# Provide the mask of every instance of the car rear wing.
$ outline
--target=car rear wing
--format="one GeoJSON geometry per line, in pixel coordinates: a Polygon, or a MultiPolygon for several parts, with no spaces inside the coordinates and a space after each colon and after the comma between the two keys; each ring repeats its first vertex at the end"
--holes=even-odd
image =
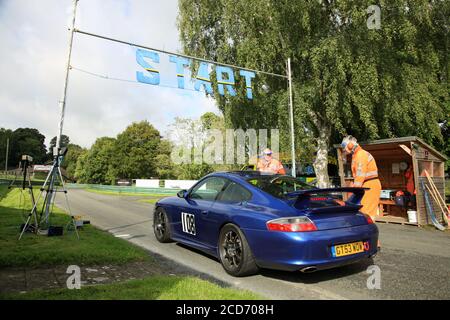
{"type": "Polygon", "coordinates": [[[328,211],[332,212],[341,211],[358,211],[362,207],[360,204],[366,190],[370,188],[347,187],[342,187],[340,188],[328,188],[320,189],[318,188],[306,190],[302,190],[291,192],[286,194],[286,197],[291,198],[296,197],[294,207],[301,210],[305,210],[308,209],[314,211],[326,212],[328,211]],[[340,205],[328,207],[324,207],[311,209],[311,200],[318,199],[318,197],[324,197],[338,200],[344,204],[340,205]],[[333,193],[336,196],[342,193],[351,193],[351,194],[346,201],[340,200],[336,197],[333,197],[333,193]]]}

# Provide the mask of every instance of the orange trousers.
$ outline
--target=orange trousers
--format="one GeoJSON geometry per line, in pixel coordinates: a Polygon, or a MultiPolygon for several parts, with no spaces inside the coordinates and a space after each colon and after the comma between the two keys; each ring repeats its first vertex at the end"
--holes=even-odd
{"type": "Polygon", "coordinates": [[[361,205],[363,206],[360,211],[369,215],[374,218],[379,215],[379,207],[381,188],[381,184],[379,179],[374,179],[363,183],[363,188],[370,188],[370,190],[366,190],[365,194],[361,201],[361,205]]]}

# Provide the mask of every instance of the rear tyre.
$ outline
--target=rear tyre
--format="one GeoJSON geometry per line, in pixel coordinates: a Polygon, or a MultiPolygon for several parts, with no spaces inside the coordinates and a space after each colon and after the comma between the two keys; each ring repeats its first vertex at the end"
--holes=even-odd
{"type": "Polygon", "coordinates": [[[153,228],[156,239],[160,242],[163,243],[172,242],[170,232],[169,221],[167,215],[167,214],[163,208],[159,207],[154,211],[153,222],[153,228]]]}
{"type": "Polygon", "coordinates": [[[221,264],[227,273],[233,276],[239,277],[251,275],[257,273],[259,269],[254,258],[245,236],[239,228],[233,224],[226,224],[221,230],[219,237],[219,256],[221,264]]]}

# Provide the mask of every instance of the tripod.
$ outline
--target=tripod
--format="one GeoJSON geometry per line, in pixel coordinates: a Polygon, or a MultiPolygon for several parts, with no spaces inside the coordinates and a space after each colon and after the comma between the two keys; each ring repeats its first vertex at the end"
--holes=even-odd
{"type": "MultiPolygon", "coordinates": [[[[22,192],[28,187],[33,208],[33,209],[29,214],[24,225],[21,234],[29,228],[34,229],[34,232],[37,233],[38,220],[37,217],[37,212],[35,208],[35,204],[36,204],[34,196],[33,189],[28,169],[30,165],[33,160],[33,158],[27,155],[22,155],[21,161],[20,161],[19,165],[22,170],[23,175],[22,184],[22,192]],[[28,224],[33,216],[35,221],[34,225],[28,224]]],[[[15,182],[17,178],[17,173],[12,182],[9,184],[8,189],[15,187],[15,182]]]]}
{"type": "MultiPolygon", "coordinates": [[[[34,201],[32,209],[30,213],[19,237],[19,241],[30,222],[33,212],[37,222],[36,209],[39,200],[43,197],[44,199],[42,210],[39,221],[39,226],[41,223],[43,218],[45,223],[49,225],[50,216],[56,195],[57,192],[64,192],[66,203],[71,220],[66,227],[68,231],[71,224],[79,240],[79,236],[75,220],[73,215],[72,215],[70,207],[63,177],[61,172],[60,165],[67,150],[67,148],[63,148],[61,153],[57,152],[54,156],[53,164],[40,191],[37,201],[34,201]],[[59,178],[62,187],[62,191],[59,191],[56,183],[59,178]],[[43,213],[44,217],[41,217],[43,213]],[[45,196],[43,196],[45,191],[45,196]]],[[[37,234],[38,225],[36,225],[36,232],[37,234]]]]}

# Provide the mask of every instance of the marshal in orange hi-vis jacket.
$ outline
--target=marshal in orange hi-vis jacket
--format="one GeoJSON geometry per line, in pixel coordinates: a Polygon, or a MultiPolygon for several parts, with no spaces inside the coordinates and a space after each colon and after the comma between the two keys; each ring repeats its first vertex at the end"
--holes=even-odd
{"type": "Polygon", "coordinates": [[[353,185],[355,187],[362,187],[371,189],[366,191],[361,203],[362,207],[360,211],[367,214],[375,218],[378,214],[380,197],[381,185],[378,175],[378,171],[375,159],[371,154],[363,149],[357,144],[357,140],[351,136],[347,136],[342,142],[342,146],[346,152],[352,154],[352,162],[351,167],[354,180],[353,185]]]}
{"type": "Polygon", "coordinates": [[[271,150],[267,148],[263,151],[263,159],[260,159],[257,164],[257,170],[263,172],[273,174],[282,174],[282,175],[286,174],[286,172],[282,164],[279,160],[273,158],[272,155],[272,150],[271,150]]]}

